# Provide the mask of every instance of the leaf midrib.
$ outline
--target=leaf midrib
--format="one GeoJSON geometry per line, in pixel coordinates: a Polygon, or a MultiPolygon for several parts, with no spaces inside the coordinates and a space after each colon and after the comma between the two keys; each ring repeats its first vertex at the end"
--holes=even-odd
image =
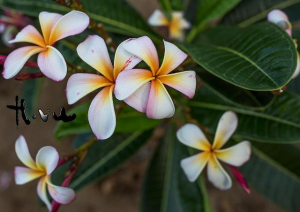
{"type": "Polygon", "coordinates": [[[143,133],[141,132],[137,132],[128,137],[128,138],[117,146],[116,147],[116,148],[106,155],[96,163],[88,169],[81,175],[75,180],[71,183],[70,187],[73,188],[77,187],[77,186],[90,176],[108,161],[116,155],[123,149],[133,141],[139,136],[143,133]]]}

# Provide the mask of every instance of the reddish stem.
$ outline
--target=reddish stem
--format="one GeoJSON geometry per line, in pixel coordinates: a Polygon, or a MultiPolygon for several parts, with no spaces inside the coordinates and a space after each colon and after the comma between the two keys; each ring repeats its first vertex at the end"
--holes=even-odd
{"type": "Polygon", "coordinates": [[[42,72],[38,72],[36,73],[31,73],[21,74],[15,77],[15,80],[21,81],[26,80],[38,78],[44,77],[43,73],[42,72]]]}
{"type": "Polygon", "coordinates": [[[233,174],[238,182],[247,193],[250,194],[251,192],[250,188],[246,180],[242,174],[236,167],[229,165],[229,166],[231,169],[233,174]]]}

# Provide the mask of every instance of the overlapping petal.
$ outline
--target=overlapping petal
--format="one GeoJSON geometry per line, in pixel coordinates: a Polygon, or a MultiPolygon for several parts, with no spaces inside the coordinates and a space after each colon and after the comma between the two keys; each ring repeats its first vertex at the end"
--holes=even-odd
{"type": "Polygon", "coordinates": [[[118,75],[121,71],[131,69],[138,64],[141,60],[140,58],[135,55],[132,54],[123,48],[123,43],[127,42],[129,40],[125,40],[118,46],[115,54],[114,63],[114,79],[116,79],[118,75]]]}
{"type": "Polygon", "coordinates": [[[21,135],[17,140],[15,144],[15,149],[17,156],[23,164],[32,169],[37,169],[36,163],[35,163],[30,154],[25,138],[21,135]]]}
{"type": "Polygon", "coordinates": [[[29,168],[21,167],[15,167],[14,172],[14,178],[17,185],[21,185],[31,181],[44,175],[44,172],[41,171],[37,171],[29,168]]]}
{"type": "Polygon", "coordinates": [[[61,53],[58,50],[51,46],[47,46],[47,50],[42,52],[38,55],[38,65],[43,74],[49,78],[55,81],[60,81],[64,79],[67,73],[67,67],[66,62],[63,57],[61,53]]]}
{"type": "Polygon", "coordinates": [[[107,49],[106,45],[103,39],[100,37],[96,35],[91,35],[93,36],[88,36],[86,40],[78,45],[77,50],[77,52],[81,59],[84,61],[103,75],[112,82],[114,80],[113,73],[113,68],[107,49]]]}
{"type": "Polygon", "coordinates": [[[158,78],[162,83],[171,87],[175,89],[184,94],[190,98],[193,98],[195,94],[196,84],[196,73],[193,71],[184,71],[186,72],[182,72],[173,74],[159,76],[158,78]]]}
{"type": "Polygon", "coordinates": [[[291,36],[292,34],[291,28],[292,28],[291,24],[288,17],[283,11],[279,10],[272,10],[268,15],[268,21],[274,23],[283,29],[291,36]]]}
{"type": "Polygon", "coordinates": [[[51,32],[53,28],[60,18],[64,17],[63,16],[59,14],[55,13],[45,12],[41,12],[39,15],[39,20],[41,27],[44,38],[48,45],[49,43],[49,39],[51,32]]]}
{"type": "Polygon", "coordinates": [[[245,162],[249,160],[251,153],[251,147],[250,142],[246,141],[245,141],[226,149],[218,150],[215,151],[215,154],[217,158],[231,165],[236,166],[240,166],[244,164],[245,162]]]}
{"type": "Polygon", "coordinates": [[[149,82],[145,84],[144,84],[131,95],[128,98],[124,99],[124,102],[138,111],[144,113],[146,112],[147,104],[151,87],[151,83],[149,82]]]}
{"type": "Polygon", "coordinates": [[[299,53],[297,53],[297,66],[295,71],[292,77],[293,80],[295,78],[299,75],[300,71],[300,60],[299,53]]]}
{"type": "Polygon", "coordinates": [[[115,92],[114,92],[117,99],[122,100],[126,99],[127,98],[143,85],[150,81],[152,79],[154,79],[151,72],[147,70],[141,69],[130,69],[132,70],[127,70],[120,73],[118,76],[116,83],[115,92]]]}
{"type": "Polygon", "coordinates": [[[177,137],[180,142],[186,145],[194,148],[200,150],[206,151],[210,151],[211,147],[211,145],[207,139],[204,134],[198,126],[194,124],[186,124],[180,128],[177,132],[177,137]]]}
{"type": "Polygon", "coordinates": [[[49,37],[49,41],[48,45],[52,45],[57,41],[64,38],[69,36],[78,34],[82,32],[88,27],[89,23],[89,17],[85,13],[78,11],[72,11],[60,18],[53,27],[49,37]]]}
{"type": "Polygon", "coordinates": [[[76,197],[76,195],[73,189],[65,187],[57,186],[51,183],[49,178],[47,178],[47,180],[48,190],[51,197],[57,202],[61,204],[67,204],[73,201],[76,197]]]}
{"type": "Polygon", "coordinates": [[[48,200],[47,191],[47,179],[48,177],[46,176],[44,177],[42,177],[39,181],[37,188],[37,192],[40,199],[44,202],[48,209],[49,212],[50,210],[51,212],[52,208],[50,201],[48,200]]]}
{"type": "Polygon", "coordinates": [[[9,54],[5,61],[4,65],[3,76],[5,79],[9,79],[15,76],[22,68],[29,58],[35,54],[36,54],[45,50],[46,49],[41,47],[35,46],[27,46],[15,50],[9,54]]]}
{"type": "Polygon", "coordinates": [[[220,149],[229,139],[233,134],[237,127],[238,123],[238,119],[235,113],[231,111],[227,111],[227,112],[223,114],[219,122],[215,137],[213,144],[213,149],[220,149]]]}
{"type": "Polygon", "coordinates": [[[113,102],[112,94],[114,86],[109,86],[104,88],[96,95],[91,104],[88,112],[88,116],[89,122],[93,131],[97,138],[102,140],[105,139],[109,138],[113,133],[116,125],[116,119],[113,102]]]}
{"type": "Polygon", "coordinates": [[[180,50],[178,47],[171,43],[166,41],[164,41],[165,51],[163,62],[157,73],[159,75],[166,75],[168,74],[176,68],[186,59],[187,55],[187,54],[180,50]]]}
{"type": "Polygon", "coordinates": [[[38,152],[36,158],[36,163],[39,169],[45,171],[46,171],[47,175],[49,175],[54,171],[58,164],[59,159],[59,155],[56,149],[50,146],[48,146],[41,148],[38,152]]]}
{"type": "Polygon", "coordinates": [[[231,188],[232,184],[231,178],[230,177],[223,168],[219,162],[214,154],[211,154],[210,158],[208,162],[208,170],[207,168],[208,174],[208,178],[211,183],[215,185],[214,186],[220,189],[221,190],[225,190],[231,188]]]}
{"type": "Polygon", "coordinates": [[[201,173],[208,161],[210,157],[210,153],[208,152],[205,152],[186,158],[181,161],[181,166],[187,176],[189,180],[189,181],[194,182],[198,177],[201,173]]]}
{"type": "Polygon", "coordinates": [[[73,74],[69,79],[67,85],[66,93],[68,102],[68,104],[73,104],[86,95],[91,92],[99,88],[107,86],[112,85],[112,82],[102,76],[94,74],[82,73],[76,73],[78,74],[73,74]]]}
{"type": "Polygon", "coordinates": [[[154,74],[155,74],[159,67],[159,62],[157,52],[155,47],[153,43],[149,37],[145,36],[134,39],[130,39],[123,43],[123,47],[128,51],[133,54],[137,56],[147,63],[147,64],[151,69],[153,73],[154,74]]]}
{"type": "Polygon", "coordinates": [[[167,26],[169,25],[169,21],[162,11],[158,10],[157,8],[148,19],[148,20],[149,25],[156,26],[167,26]]]}
{"type": "Polygon", "coordinates": [[[39,32],[38,32],[36,28],[31,25],[28,25],[19,32],[13,40],[9,41],[9,43],[26,42],[32,43],[38,45],[45,48],[46,44],[43,38],[39,32]]]}
{"type": "Polygon", "coordinates": [[[151,81],[151,87],[149,97],[147,104],[147,109],[146,113],[148,118],[157,119],[162,119],[171,117],[174,115],[175,109],[173,102],[167,91],[162,83],[157,79],[151,81]]]}

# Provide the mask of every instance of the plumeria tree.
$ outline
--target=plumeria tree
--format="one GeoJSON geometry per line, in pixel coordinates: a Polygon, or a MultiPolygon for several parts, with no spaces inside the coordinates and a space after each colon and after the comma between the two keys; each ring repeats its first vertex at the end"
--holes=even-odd
{"type": "Polygon", "coordinates": [[[39,178],[37,193],[49,211],[57,212],[62,205],[74,201],[77,191],[107,175],[136,154],[147,141],[158,141],[145,177],[140,206],[140,211],[192,211],[207,212],[212,211],[205,181],[223,191],[231,188],[234,180],[251,196],[251,190],[256,190],[287,211],[300,211],[299,197],[300,183],[300,151],[297,145],[300,140],[300,88],[298,75],[300,70],[297,39],[299,34],[296,22],[300,20],[300,0],[280,0],[276,1],[262,0],[159,0],[160,6],[146,20],[124,0],[0,0],[3,15],[0,19],[0,32],[5,32],[12,26],[17,33],[15,37],[10,34],[4,43],[11,48],[9,54],[0,56],[0,63],[3,67],[2,75],[7,80],[23,80],[24,86],[36,92],[24,93],[28,108],[34,108],[39,90],[38,78],[66,82],[65,97],[72,109],[68,113],[77,115],[75,121],[58,123],[54,131],[53,140],[62,140],[75,135],[74,146],[67,155],[60,155],[51,145],[41,148],[34,161],[29,153],[30,141],[26,142],[23,136],[18,137],[15,146],[17,156],[26,167],[15,165],[15,181],[18,186],[39,178]],[[95,94],[91,103],[86,96],[91,93],[95,94]],[[29,67],[30,72],[24,73],[24,67],[29,67]],[[37,59],[29,59],[37,53],[37,59]]]}

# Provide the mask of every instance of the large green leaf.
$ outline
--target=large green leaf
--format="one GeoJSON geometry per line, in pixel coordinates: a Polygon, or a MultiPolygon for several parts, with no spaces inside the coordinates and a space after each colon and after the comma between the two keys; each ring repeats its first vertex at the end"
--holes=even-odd
{"type": "Polygon", "coordinates": [[[221,27],[210,30],[203,35],[198,44],[194,44],[182,45],[183,49],[187,51],[190,56],[200,65],[208,71],[217,76],[235,85],[246,89],[259,91],[278,90],[288,83],[296,69],[297,59],[297,52],[293,40],[289,37],[287,33],[275,25],[270,23],[265,23],[243,28],[233,27],[221,27]]]}
{"type": "Polygon", "coordinates": [[[190,183],[180,167],[180,160],[189,156],[186,146],[182,145],[175,137],[175,131],[171,127],[167,130],[165,138],[157,150],[150,163],[144,183],[141,204],[141,212],[179,212],[188,211],[207,212],[211,211],[209,202],[207,199],[205,186],[201,177],[197,183],[190,183]]]}
{"type": "Polygon", "coordinates": [[[300,110],[297,109],[300,107],[300,98],[296,95],[286,92],[276,98],[270,106],[264,109],[260,110],[247,109],[231,104],[227,101],[222,99],[206,87],[201,89],[197,92],[195,98],[188,103],[192,108],[192,116],[198,120],[203,125],[209,128],[213,133],[216,130],[219,119],[224,112],[231,110],[237,113],[239,120],[239,125],[234,135],[251,141],[255,141],[275,143],[289,143],[300,142],[300,110]]]}
{"type": "Polygon", "coordinates": [[[276,204],[288,211],[295,212],[300,211],[300,206],[299,202],[300,196],[299,190],[300,190],[300,150],[292,145],[285,145],[263,144],[255,143],[250,161],[241,167],[241,170],[251,187],[255,189],[271,200],[276,204]]]}
{"type": "MultiPolygon", "coordinates": [[[[224,17],[221,23],[222,24],[238,24],[241,26],[247,26],[262,20],[266,18],[269,12],[274,9],[279,9],[283,10],[289,14],[291,8],[295,7],[295,5],[299,6],[300,0],[244,0],[233,10],[225,16],[224,17]]],[[[294,14],[298,13],[298,20],[299,18],[299,14],[296,10],[294,14]]],[[[291,21],[295,20],[294,17],[291,17],[291,21]]]]}
{"type": "Polygon", "coordinates": [[[86,157],[78,171],[71,182],[70,187],[77,190],[90,183],[101,178],[114,170],[134,155],[140,148],[146,142],[150,136],[152,131],[148,131],[146,132],[139,132],[133,133],[129,135],[119,134],[115,134],[104,142],[105,141],[97,141],[90,149],[86,157]]]}
{"type": "MultiPolygon", "coordinates": [[[[117,115],[117,124],[115,132],[120,132],[125,133],[143,131],[153,128],[159,124],[161,120],[148,119],[144,114],[137,111],[130,107],[127,107],[122,110],[120,114],[117,115]]],[[[60,121],[55,128],[54,135],[56,139],[60,139],[67,136],[77,134],[87,133],[92,131],[88,121],[88,110],[90,105],[90,101],[81,105],[75,107],[68,112],[69,115],[75,113],[77,117],[74,121],[65,123],[60,121]]]]}
{"type": "MultiPolygon", "coordinates": [[[[114,32],[120,34],[124,34],[130,36],[140,36],[147,35],[153,39],[157,41],[159,40],[157,36],[143,19],[128,3],[123,0],[89,0],[87,1],[81,1],[84,9],[93,20],[104,24],[107,31],[114,32]]],[[[35,16],[37,17],[40,12],[45,11],[63,13],[70,11],[70,9],[66,7],[60,5],[56,3],[51,0],[0,0],[0,4],[2,8],[14,9],[20,11],[26,15],[35,16]]]]}
{"type": "Polygon", "coordinates": [[[187,37],[187,42],[191,42],[198,34],[198,33],[202,31],[205,26],[210,22],[224,15],[233,8],[241,1],[239,0],[225,0],[227,1],[221,0],[200,0],[198,6],[196,18],[196,22],[195,22],[194,26],[190,32],[187,37]]]}

